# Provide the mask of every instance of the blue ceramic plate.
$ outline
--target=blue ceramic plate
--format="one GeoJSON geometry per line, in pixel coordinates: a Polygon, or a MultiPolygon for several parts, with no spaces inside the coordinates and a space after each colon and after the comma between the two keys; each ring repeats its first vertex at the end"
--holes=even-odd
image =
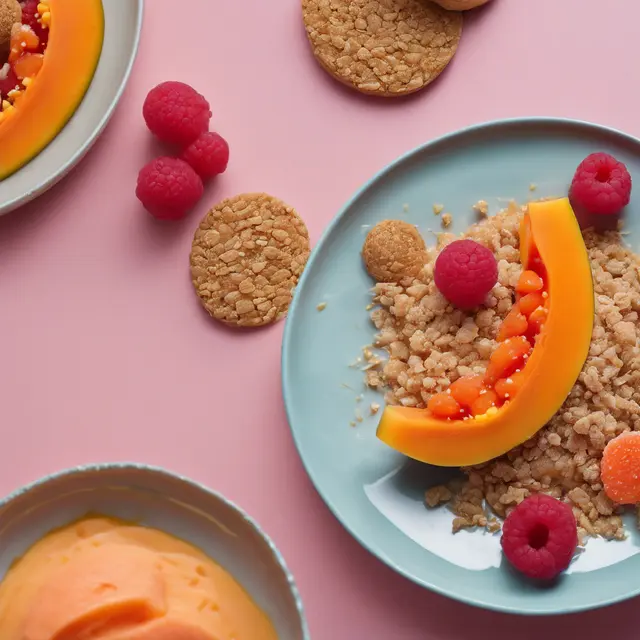
{"type": "MultiPolygon", "coordinates": [[[[566,195],[575,167],[591,151],[608,151],[626,163],[634,177],[640,179],[640,141],[615,131],[589,124],[565,120],[527,119],[492,123],[473,127],[419,147],[390,165],[363,187],[331,224],[314,251],[298,287],[286,325],[283,349],[283,392],[293,436],[308,473],[330,509],[359,542],[395,570],[423,586],[466,603],[512,613],[551,614],[581,611],[616,602],[640,593],[640,542],[630,521],[630,538],[624,542],[590,541],[568,573],[553,588],[541,589],[530,585],[503,566],[498,536],[477,532],[450,533],[451,514],[444,510],[427,511],[423,503],[424,490],[446,478],[450,472],[407,461],[375,438],[377,419],[368,417],[354,429],[355,395],[363,393],[362,412],[366,417],[369,404],[382,398],[364,388],[362,372],[349,366],[372,339],[374,331],[364,307],[369,303],[371,282],[362,265],[360,253],[367,229],[385,218],[402,218],[418,226],[428,240],[430,227],[438,232],[438,220],[432,213],[433,203],[442,202],[454,215],[453,231],[462,232],[475,221],[470,205],[483,198],[494,213],[513,199],[523,203],[532,197],[529,186],[536,183],[535,197],[566,195]],[[317,304],[326,302],[326,310],[318,313],[317,304]]],[[[629,242],[637,242],[640,216],[637,197],[629,209],[629,242]]]]}
{"type": "Polygon", "coordinates": [[[18,491],[0,502],[0,581],[14,560],[47,533],[91,513],[121,518],[163,530],[197,546],[235,577],[271,619],[281,640],[310,640],[298,591],[284,561],[272,542],[252,519],[223,497],[189,480],[160,469],[131,464],[110,464],[81,467],[50,476],[18,491]]]}

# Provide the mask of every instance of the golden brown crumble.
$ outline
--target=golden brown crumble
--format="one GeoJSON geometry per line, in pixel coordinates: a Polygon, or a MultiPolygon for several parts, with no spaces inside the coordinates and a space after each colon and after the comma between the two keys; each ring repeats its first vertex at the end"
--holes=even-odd
{"type": "MultiPolygon", "coordinates": [[[[617,232],[600,235],[588,230],[584,235],[594,277],[596,316],[589,355],[574,387],[560,411],[533,438],[503,456],[477,467],[463,469],[467,478],[463,486],[446,487],[451,493],[450,508],[454,511],[453,531],[474,526],[497,530],[495,516],[503,518],[530,493],[541,491],[570,502],[578,521],[580,537],[597,535],[616,540],[625,536],[618,508],[605,495],[600,478],[600,461],[605,444],[624,431],[640,429],[640,259],[624,246],[617,232]]],[[[373,347],[385,349],[389,359],[365,372],[368,386],[385,392],[385,402],[412,407],[424,407],[432,393],[445,389],[460,376],[484,373],[488,359],[497,344],[495,338],[499,324],[512,307],[514,287],[521,272],[518,244],[518,230],[523,211],[511,203],[508,209],[471,227],[465,235],[494,250],[499,266],[499,281],[489,296],[487,306],[472,316],[452,308],[437,290],[433,280],[434,261],[440,249],[455,238],[452,234],[440,233],[437,249],[427,249],[428,260],[418,277],[398,284],[378,283],[374,290],[375,309],[370,314],[377,331],[373,347]]],[[[441,487],[427,491],[427,505],[446,493],[441,487]]]]}
{"type": "Polygon", "coordinates": [[[450,227],[453,221],[453,217],[451,213],[444,213],[442,216],[442,225],[445,229],[450,227]]]}

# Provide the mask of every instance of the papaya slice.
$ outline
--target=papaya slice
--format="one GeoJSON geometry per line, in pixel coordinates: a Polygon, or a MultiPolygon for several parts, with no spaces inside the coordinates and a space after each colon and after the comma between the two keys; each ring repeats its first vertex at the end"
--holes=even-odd
{"type": "Polygon", "coordinates": [[[46,52],[41,60],[30,60],[30,69],[36,68],[34,62],[38,63],[37,73],[28,84],[16,104],[3,112],[0,126],[0,181],[11,175],[40,153],[60,132],[74,113],[82,100],[93,78],[102,50],[104,31],[104,14],[101,0],[48,0],[50,31],[46,52]]]}
{"type": "Polygon", "coordinates": [[[437,396],[447,395],[459,405],[457,415],[451,415],[454,404],[441,397],[424,409],[387,405],[381,416],[376,436],[392,448],[411,458],[434,465],[447,467],[476,465],[498,457],[532,437],[560,409],[576,381],[588,354],[594,322],[594,292],[590,262],[576,218],[567,198],[530,203],[521,225],[520,234],[520,253],[524,272],[517,288],[518,302],[529,300],[517,314],[529,319],[523,335],[507,337],[498,347],[492,356],[483,382],[482,411],[468,409],[452,396],[460,397],[453,388],[437,396]],[[529,296],[537,296],[538,306],[533,308],[529,296]]]}

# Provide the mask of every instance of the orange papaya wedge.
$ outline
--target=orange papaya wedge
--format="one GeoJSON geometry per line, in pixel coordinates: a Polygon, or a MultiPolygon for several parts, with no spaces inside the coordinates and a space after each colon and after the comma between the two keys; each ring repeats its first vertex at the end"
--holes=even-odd
{"type": "MultiPolygon", "coordinates": [[[[443,418],[426,409],[387,405],[381,416],[376,436],[390,447],[413,459],[434,465],[447,467],[476,465],[498,457],[532,437],[560,409],[576,381],[588,355],[594,322],[594,294],[591,267],[580,229],[568,198],[530,203],[522,222],[520,233],[520,250],[523,269],[531,276],[523,278],[523,290],[520,295],[538,295],[543,304],[529,314],[529,328],[534,327],[535,338],[521,336],[513,339],[523,345],[528,339],[533,346],[512,376],[517,379],[518,392],[512,398],[506,397],[500,406],[491,406],[478,416],[473,411],[461,417],[443,418]],[[539,280],[545,291],[529,290],[539,280]]],[[[485,376],[486,392],[496,398],[512,381],[508,370],[505,378],[496,383],[499,374],[485,376]]],[[[509,351],[508,339],[495,351],[509,351]]],[[[497,367],[496,361],[491,361],[488,370],[497,367]]],[[[456,396],[455,389],[449,389],[448,396],[456,396]]],[[[444,403],[451,415],[451,402],[444,403]]],[[[437,410],[440,403],[434,401],[433,405],[437,410]]]]}
{"type": "Polygon", "coordinates": [[[92,80],[101,55],[104,33],[104,14],[101,0],[46,0],[50,10],[50,31],[48,44],[41,67],[16,104],[5,116],[0,123],[0,181],[14,173],[41,152],[63,128],[72,116],[81,102],[92,80]]]}

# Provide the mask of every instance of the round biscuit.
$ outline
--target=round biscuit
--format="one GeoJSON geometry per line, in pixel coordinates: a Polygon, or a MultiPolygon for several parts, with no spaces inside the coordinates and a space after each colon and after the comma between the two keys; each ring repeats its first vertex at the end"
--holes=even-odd
{"type": "MultiPolygon", "coordinates": [[[[18,0],[0,0],[0,52],[8,52],[13,26],[20,23],[22,18],[22,10],[18,0]]],[[[2,61],[0,61],[0,69],[2,66],[2,61]]]]}
{"type": "Polygon", "coordinates": [[[275,322],[286,315],[295,287],[308,259],[310,248],[307,228],[295,210],[278,199],[263,193],[249,193],[226,199],[211,209],[202,220],[194,236],[190,258],[192,283],[203,306],[213,318],[229,325],[244,327],[257,327],[275,322]]]}
{"type": "Polygon", "coordinates": [[[397,282],[405,277],[417,277],[427,260],[426,247],[424,240],[415,226],[401,220],[384,220],[373,227],[368,233],[362,250],[362,254],[366,269],[377,282],[397,282]]]}
{"type": "Polygon", "coordinates": [[[457,11],[464,11],[473,9],[485,4],[490,0],[432,0],[446,10],[457,11]]]}
{"type": "Polygon", "coordinates": [[[454,56],[461,36],[463,19],[461,13],[448,11],[426,0],[302,0],[304,22],[313,53],[322,67],[336,79],[362,93],[390,97],[400,96],[419,91],[437,78],[454,56]]]}

